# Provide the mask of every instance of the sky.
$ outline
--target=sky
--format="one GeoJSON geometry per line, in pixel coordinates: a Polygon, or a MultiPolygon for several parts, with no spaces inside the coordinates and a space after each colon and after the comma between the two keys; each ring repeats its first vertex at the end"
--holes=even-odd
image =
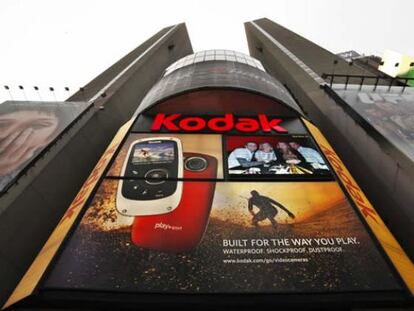
{"type": "Polygon", "coordinates": [[[163,27],[182,22],[186,23],[194,51],[209,49],[229,49],[248,53],[243,23],[257,18],[266,17],[309,39],[335,53],[356,49],[358,53],[382,55],[386,48],[414,56],[414,46],[412,22],[414,13],[414,0],[250,0],[208,0],[153,0],[149,1],[127,0],[0,0],[0,102],[11,98],[16,100],[63,100],[163,27]],[[33,91],[33,86],[40,87],[40,93],[33,91]],[[3,85],[8,85],[11,89],[7,92],[3,85]],[[25,86],[24,92],[19,89],[19,85],[25,86]],[[69,92],[63,90],[66,86],[70,88],[69,92]],[[50,92],[48,87],[53,87],[54,91],[50,92]]]}

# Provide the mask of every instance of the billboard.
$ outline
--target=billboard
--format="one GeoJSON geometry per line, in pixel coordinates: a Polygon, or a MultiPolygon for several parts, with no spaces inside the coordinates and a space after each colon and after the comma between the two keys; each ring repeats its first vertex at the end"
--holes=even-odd
{"type": "MultiPolygon", "coordinates": [[[[258,183],[216,183],[212,202],[191,192],[182,194],[194,196],[186,201],[193,206],[179,206],[178,208],[194,209],[186,215],[189,219],[176,219],[167,215],[157,216],[136,216],[131,224],[117,213],[116,194],[120,183],[116,180],[104,180],[80,223],[45,283],[46,288],[139,292],[192,293],[266,292],[271,293],[337,292],[400,289],[397,282],[350,206],[341,190],[335,182],[298,184],[286,182],[281,184],[258,183]],[[331,193],[328,197],[320,193],[331,193]]],[[[213,191],[213,182],[193,181],[185,191],[190,191],[198,187],[213,191]]]]}
{"type": "MultiPolygon", "coordinates": [[[[382,60],[383,64],[378,67],[379,70],[387,74],[392,77],[409,77],[412,75],[412,71],[409,75],[409,73],[413,66],[411,65],[414,61],[414,56],[405,55],[391,50],[386,50],[382,56],[382,60]]],[[[412,83],[412,81],[409,82],[412,83]]]]}
{"type": "Polygon", "coordinates": [[[39,154],[55,141],[58,136],[90,106],[90,103],[74,102],[37,102],[15,101],[7,101],[0,105],[0,193],[5,192],[39,154]]]}
{"type": "Polygon", "coordinates": [[[346,90],[343,85],[334,85],[334,90],[350,107],[354,111],[390,142],[410,158],[414,160],[414,90],[411,88],[396,87],[378,86],[374,91],[372,86],[363,86],[362,88],[358,85],[348,85],[346,90]]]}
{"type": "Polygon", "coordinates": [[[311,137],[284,135],[279,137],[260,135],[242,135],[165,133],[129,133],[103,180],[89,201],[77,226],[56,259],[42,285],[44,289],[67,289],[140,293],[305,293],[391,291],[401,289],[397,278],[369,235],[346,195],[334,179],[329,164],[311,137]],[[229,165],[232,152],[249,144],[255,143],[259,151],[268,152],[269,144],[275,151],[276,158],[266,162],[252,156],[249,169],[260,168],[260,172],[240,174],[234,179],[229,165]],[[300,154],[298,145],[308,149],[306,156],[300,154]],[[264,168],[265,163],[278,168],[276,172],[264,168]],[[280,179],[281,175],[291,175],[291,180],[280,179]],[[302,180],[304,174],[314,178],[302,180]],[[310,155],[318,160],[312,163],[310,155]]]}

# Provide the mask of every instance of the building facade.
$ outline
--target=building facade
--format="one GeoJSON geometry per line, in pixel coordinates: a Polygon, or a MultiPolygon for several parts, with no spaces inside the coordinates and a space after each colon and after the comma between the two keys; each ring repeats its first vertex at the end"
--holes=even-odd
{"type": "MultiPolygon", "coordinates": [[[[53,154],[39,173],[47,177],[48,184],[42,185],[35,173],[27,182],[27,188],[12,185],[0,199],[16,197],[3,211],[14,212],[13,204],[24,209],[20,196],[28,201],[30,187],[36,187],[42,198],[56,182],[55,197],[49,198],[56,214],[61,216],[54,230],[36,256],[32,252],[18,253],[33,262],[10,274],[7,290],[19,276],[23,276],[3,307],[12,309],[23,308],[137,308],[198,305],[216,308],[232,305],[241,309],[256,307],[330,308],[339,307],[349,309],[359,307],[410,306],[414,290],[414,265],[386,225],[376,205],[370,203],[353,172],[347,170],[347,153],[341,154],[330,134],[325,137],[324,110],[308,103],[315,96],[335,101],[324,89],[327,83],[322,77],[328,65],[323,62],[312,68],[306,64],[305,55],[297,55],[275,38],[276,25],[266,19],[245,23],[251,56],[229,50],[210,50],[193,53],[184,24],[180,24],[164,29],[106,71],[69,100],[75,101],[85,98],[91,114],[61,149],[70,151],[53,154]],[[72,170],[73,155],[84,148],[94,165],[75,169],[88,172],[70,181],[58,183],[65,170],[72,170]],[[57,168],[49,163],[68,163],[67,167],[57,168]],[[64,197],[61,193],[68,185],[70,189],[64,197]]],[[[51,208],[32,197],[31,205],[40,212],[51,208]]],[[[12,228],[17,227],[10,219],[0,218],[12,228]]],[[[354,66],[356,76],[364,70],[354,66]]],[[[27,239],[25,233],[17,235],[20,240],[27,239]]],[[[320,52],[309,45],[309,53],[320,52]]],[[[35,161],[46,161],[47,153],[35,161]]],[[[37,226],[54,220],[41,220],[37,226]]],[[[34,171],[29,164],[26,172],[34,171]]],[[[338,61],[338,67],[348,65],[338,61]]]]}

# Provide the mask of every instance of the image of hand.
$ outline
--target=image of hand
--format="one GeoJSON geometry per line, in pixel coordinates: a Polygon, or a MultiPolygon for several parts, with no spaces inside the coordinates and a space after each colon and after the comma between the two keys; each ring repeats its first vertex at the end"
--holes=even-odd
{"type": "Polygon", "coordinates": [[[12,173],[33,156],[35,151],[42,147],[47,145],[53,139],[53,135],[58,126],[59,121],[55,115],[44,112],[32,110],[26,111],[17,111],[0,115],[0,176],[12,173]]]}

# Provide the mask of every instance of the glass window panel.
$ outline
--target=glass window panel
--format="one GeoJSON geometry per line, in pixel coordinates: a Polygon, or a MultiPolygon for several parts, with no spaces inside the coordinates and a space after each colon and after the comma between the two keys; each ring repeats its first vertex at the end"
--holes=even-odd
{"type": "Polygon", "coordinates": [[[258,65],[260,65],[260,62],[258,60],[254,59],[254,62],[258,65]]]}
{"type": "Polygon", "coordinates": [[[237,62],[244,63],[246,63],[245,59],[243,57],[237,56],[236,57],[237,62]]]}
{"type": "Polygon", "coordinates": [[[196,57],[195,59],[195,63],[202,62],[203,62],[204,58],[204,56],[199,56],[201,57],[196,57]]]}
{"type": "Polygon", "coordinates": [[[260,61],[246,54],[240,52],[221,49],[216,50],[200,51],[191,55],[189,55],[177,61],[168,67],[165,71],[165,75],[167,75],[179,68],[193,64],[205,61],[214,61],[212,60],[222,61],[224,60],[237,62],[247,64],[251,66],[259,69],[265,71],[263,66],[260,61]]]}
{"type": "Polygon", "coordinates": [[[256,67],[255,63],[251,60],[249,59],[248,58],[247,63],[251,66],[256,67]]]}

